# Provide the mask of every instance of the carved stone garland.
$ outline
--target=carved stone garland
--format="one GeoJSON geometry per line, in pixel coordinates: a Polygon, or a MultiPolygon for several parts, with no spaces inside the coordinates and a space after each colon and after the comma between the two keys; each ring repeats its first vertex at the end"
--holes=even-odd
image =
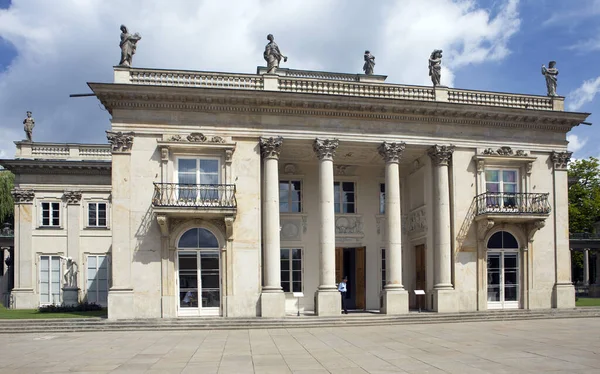
{"type": "Polygon", "coordinates": [[[133,132],[126,132],[128,133],[118,132],[106,131],[108,141],[112,146],[112,152],[130,152],[132,147],[135,133],[133,132]]]}
{"type": "Polygon", "coordinates": [[[261,153],[264,158],[273,158],[278,159],[280,154],[282,145],[283,139],[282,137],[275,137],[265,138],[261,137],[260,139],[261,153]]]}
{"type": "Polygon", "coordinates": [[[335,155],[336,150],[339,145],[339,139],[322,139],[316,138],[313,144],[313,149],[319,160],[332,160],[335,155]]]}
{"type": "Polygon", "coordinates": [[[65,191],[63,196],[67,204],[78,204],[81,200],[82,196],[82,192],[80,191],[65,191]]]}
{"type": "Polygon", "coordinates": [[[398,163],[406,146],[404,142],[397,143],[393,142],[393,143],[384,142],[378,146],[378,151],[380,156],[387,162],[391,162],[398,163]]]}
{"type": "Polygon", "coordinates": [[[434,166],[444,165],[448,165],[452,157],[452,153],[454,152],[455,146],[453,145],[434,145],[429,149],[428,154],[433,162],[434,166]]]}

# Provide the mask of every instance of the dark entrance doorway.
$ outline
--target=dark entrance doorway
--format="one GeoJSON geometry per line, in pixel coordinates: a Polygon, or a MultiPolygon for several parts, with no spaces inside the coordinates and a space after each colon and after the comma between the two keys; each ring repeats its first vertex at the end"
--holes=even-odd
{"type": "Polygon", "coordinates": [[[348,277],[346,299],[346,304],[348,309],[355,309],[364,310],[366,307],[366,298],[365,267],[366,257],[365,259],[366,247],[350,248],[344,248],[338,247],[336,250],[336,283],[341,282],[344,277],[348,277]]]}

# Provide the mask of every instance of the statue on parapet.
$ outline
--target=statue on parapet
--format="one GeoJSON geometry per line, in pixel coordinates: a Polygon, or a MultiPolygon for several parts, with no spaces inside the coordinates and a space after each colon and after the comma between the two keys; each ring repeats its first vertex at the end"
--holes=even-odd
{"type": "Polygon", "coordinates": [[[35,121],[33,117],[32,119],[32,114],[31,110],[26,112],[27,117],[25,118],[23,122],[24,126],[24,130],[26,134],[28,142],[32,142],[32,133],[35,126],[35,121]]]}
{"type": "Polygon", "coordinates": [[[127,28],[125,25],[121,25],[120,28],[122,32],[120,37],[121,39],[120,43],[121,53],[121,59],[118,66],[131,67],[132,62],[132,58],[136,51],[137,43],[141,39],[141,35],[138,33],[133,34],[133,35],[129,33],[127,28]]]}
{"type": "Polygon", "coordinates": [[[547,96],[553,97],[558,96],[556,92],[557,84],[557,80],[558,70],[555,66],[557,61],[550,61],[547,69],[544,64],[542,67],[542,75],[544,75],[546,80],[547,92],[547,96]]]}
{"type": "Polygon", "coordinates": [[[442,50],[435,49],[431,54],[429,60],[429,75],[434,87],[440,85],[441,79],[441,68],[442,50]]]}
{"type": "Polygon", "coordinates": [[[60,259],[66,261],[66,266],[65,270],[63,274],[64,286],[66,288],[77,288],[77,280],[78,266],[76,262],[74,261],[72,257],[68,257],[60,256],[60,259]]]}
{"type": "Polygon", "coordinates": [[[364,54],[364,61],[363,70],[366,76],[367,75],[372,75],[374,72],[375,60],[375,56],[372,55],[369,50],[366,50],[364,54]]]}
{"type": "Polygon", "coordinates": [[[287,56],[284,56],[280,51],[278,45],[274,42],[274,38],[272,34],[268,34],[267,38],[270,42],[265,46],[265,50],[263,55],[265,60],[267,63],[267,73],[272,74],[270,73],[275,73],[279,65],[282,58],[284,62],[287,62],[287,56]]]}

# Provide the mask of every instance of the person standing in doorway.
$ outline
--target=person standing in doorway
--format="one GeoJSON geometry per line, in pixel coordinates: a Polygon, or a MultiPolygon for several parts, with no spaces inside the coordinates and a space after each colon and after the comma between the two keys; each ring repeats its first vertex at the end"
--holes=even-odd
{"type": "Polygon", "coordinates": [[[343,281],[339,283],[338,288],[339,293],[340,291],[341,297],[341,303],[343,311],[344,314],[348,314],[347,308],[346,305],[346,300],[347,284],[348,278],[344,276],[343,281]]]}

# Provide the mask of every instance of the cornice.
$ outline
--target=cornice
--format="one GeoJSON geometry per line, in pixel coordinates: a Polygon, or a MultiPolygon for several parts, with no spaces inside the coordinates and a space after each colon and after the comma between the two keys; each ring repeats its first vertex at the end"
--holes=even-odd
{"type": "Polygon", "coordinates": [[[112,163],[108,161],[78,161],[56,160],[38,160],[17,159],[13,160],[0,160],[0,164],[14,173],[23,174],[66,174],[89,175],[111,175],[111,171],[112,163]]]}
{"type": "Polygon", "coordinates": [[[450,124],[517,128],[540,129],[566,132],[586,119],[588,113],[579,113],[494,107],[440,102],[355,97],[298,93],[220,89],[164,87],[154,87],[125,84],[109,84],[89,83],[90,86],[107,110],[112,113],[113,109],[132,110],[162,110],[241,113],[256,113],[280,115],[341,117],[348,118],[442,124],[450,124]]]}

